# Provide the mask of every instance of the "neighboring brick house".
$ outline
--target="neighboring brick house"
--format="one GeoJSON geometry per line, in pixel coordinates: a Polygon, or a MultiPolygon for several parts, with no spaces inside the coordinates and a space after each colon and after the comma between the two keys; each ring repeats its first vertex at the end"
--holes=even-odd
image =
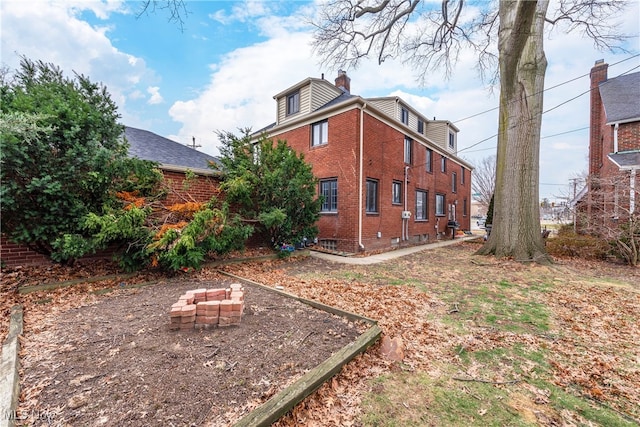
{"type": "Polygon", "coordinates": [[[319,223],[318,243],[324,248],[350,253],[378,251],[453,236],[449,221],[457,221],[461,229],[470,230],[471,177],[472,165],[457,157],[458,129],[451,122],[444,120],[430,120],[399,97],[364,98],[350,94],[350,78],[341,70],[333,85],[323,78],[308,78],[274,96],[277,106],[275,123],[257,132],[254,137],[263,134],[273,140],[285,140],[296,152],[304,154],[305,160],[312,165],[314,175],[320,180],[318,193],[324,196],[319,223]]]}
{"type": "Polygon", "coordinates": [[[589,183],[578,196],[575,201],[577,212],[577,228],[582,231],[586,229],[595,230],[607,225],[612,221],[618,221],[630,213],[638,212],[638,192],[640,188],[640,125],[640,73],[628,74],[609,79],[607,75],[609,65],[599,59],[591,69],[589,165],[589,183]]]}
{"type": "Polygon", "coordinates": [[[190,201],[208,201],[212,195],[217,193],[220,181],[221,173],[208,167],[211,162],[220,165],[219,160],[214,157],[151,132],[126,126],[125,131],[125,137],[129,145],[129,155],[133,157],[158,162],[165,179],[171,190],[163,204],[168,205],[190,201]],[[194,173],[197,177],[185,185],[186,171],[194,173]]]}
{"type": "MultiPolygon", "coordinates": [[[[125,127],[125,137],[130,146],[129,151],[129,156],[160,163],[159,167],[162,172],[167,183],[171,189],[163,203],[167,205],[192,201],[200,202],[209,200],[213,194],[217,193],[220,181],[220,173],[208,167],[210,162],[219,162],[216,158],[148,131],[129,127],[125,127]],[[188,170],[197,176],[185,184],[186,174],[188,170]]],[[[48,258],[31,250],[27,246],[15,244],[2,235],[0,239],[0,259],[4,265],[10,266],[32,264],[40,264],[49,262],[48,258]]],[[[109,255],[102,252],[98,257],[104,257],[109,255]]]]}

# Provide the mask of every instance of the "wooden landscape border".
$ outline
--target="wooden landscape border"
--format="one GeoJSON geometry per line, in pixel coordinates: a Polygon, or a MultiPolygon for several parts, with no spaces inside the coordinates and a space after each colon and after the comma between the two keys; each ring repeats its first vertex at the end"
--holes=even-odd
{"type": "Polygon", "coordinates": [[[314,301],[303,298],[223,271],[218,272],[239,281],[277,293],[285,297],[290,298],[324,311],[355,321],[363,321],[371,326],[354,341],[348,344],[283,390],[278,393],[235,423],[234,427],[263,427],[269,426],[295,407],[299,403],[316,390],[325,382],[339,372],[343,366],[376,342],[380,337],[382,332],[376,321],[368,318],[314,301]]]}
{"type": "MultiPolygon", "coordinates": [[[[37,285],[20,286],[18,289],[18,294],[23,294],[40,291],[47,291],[82,284],[114,279],[124,280],[137,276],[137,272],[131,273],[121,273],[72,279],[67,281],[46,283],[37,285]]],[[[277,254],[266,255],[233,259],[223,259],[204,263],[201,268],[213,268],[222,265],[272,260],[278,258],[277,254]]],[[[140,287],[156,283],[156,280],[149,282],[145,282],[140,284],[123,286],[124,289],[135,287],[140,287]]],[[[309,256],[309,249],[302,251],[296,251],[296,253],[290,255],[291,257],[300,256],[309,256]]]]}

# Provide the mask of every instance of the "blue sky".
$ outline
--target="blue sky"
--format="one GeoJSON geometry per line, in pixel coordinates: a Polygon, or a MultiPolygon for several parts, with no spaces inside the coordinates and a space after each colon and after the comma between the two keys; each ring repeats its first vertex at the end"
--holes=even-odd
{"type": "MultiPolygon", "coordinates": [[[[181,143],[190,143],[194,136],[201,151],[218,155],[216,130],[236,131],[246,127],[257,129],[275,121],[275,94],[310,76],[334,79],[338,71],[322,66],[310,50],[311,30],[306,17],[314,15],[315,3],[303,1],[186,1],[188,12],[183,31],[161,10],[138,17],[139,2],[69,0],[65,1],[28,0],[4,0],[0,3],[1,23],[1,59],[3,65],[15,69],[21,55],[54,63],[70,74],[75,71],[105,84],[118,106],[124,124],[152,131],[181,143]]],[[[613,54],[596,50],[591,41],[576,33],[567,34],[552,32],[545,40],[545,50],[549,63],[545,83],[548,88],[581,76],[586,76],[545,93],[544,110],[551,110],[543,116],[541,151],[540,196],[552,199],[570,194],[569,180],[587,169],[588,137],[588,95],[577,96],[589,89],[588,73],[596,60],[603,59],[610,64],[609,77],[640,68],[640,43],[638,37],[640,25],[640,2],[633,0],[630,10],[615,24],[636,36],[626,45],[630,53],[613,54]]],[[[497,110],[465,120],[459,120],[492,109],[497,105],[498,90],[492,91],[477,78],[472,56],[463,52],[452,77],[446,80],[442,73],[433,73],[423,87],[418,84],[412,69],[398,61],[389,60],[380,66],[374,61],[365,61],[356,69],[347,69],[351,82],[351,93],[366,97],[398,95],[427,116],[453,121],[461,130],[458,141],[461,156],[473,164],[495,153],[497,121],[497,110]]]]}

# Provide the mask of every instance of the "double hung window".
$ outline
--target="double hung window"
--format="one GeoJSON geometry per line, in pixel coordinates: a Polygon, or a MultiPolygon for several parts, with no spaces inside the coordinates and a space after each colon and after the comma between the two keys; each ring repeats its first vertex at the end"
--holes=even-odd
{"type": "Polygon", "coordinates": [[[287,109],[286,114],[289,115],[299,112],[300,108],[300,92],[298,91],[287,95],[287,109]]]}
{"type": "Polygon", "coordinates": [[[407,164],[412,164],[412,154],[413,142],[411,138],[405,137],[404,144],[404,163],[407,164]]]}
{"type": "Polygon", "coordinates": [[[392,203],[395,204],[401,204],[402,202],[402,183],[399,181],[393,181],[392,186],[392,203]]]}
{"type": "Polygon", "coordinates": [[[428,220],[428,192],[421,190],[416,190],[416,207],[415,220],[428,220]]]}
{"type": "Polygon", "coordinates": [[[328,143],[328,122],[329,121],[325,120],[320,122],[312,124],[312,135],[311,146],[313,147],[326,144],[328,143]]]}
{"type": "Polygon", "coordinates": [[[337,212],[338,188],[337,183],[337,179],[327,179],[320,181],[320,189],[319,193],[323,198],[323,200],[321,208],[321,212],[337,212]]]}
{"type": "Polygon", "coordinates": [[[378,181],[373,179],[366,179],[366,213],[378,213],[378,181]]]}
{"type": "Polygon", "coordinates": [[[406,125],[410,124],[409,123],[409,112],[406,108],[402,107],[401,110],[401,121],[406,125]]]}
{"type": "Polygon", "coordinates": [[[435,211],[436,216],[445,216],[445,195],[443,194],[436,194],[435,199],[436,202],[435,211]]]}

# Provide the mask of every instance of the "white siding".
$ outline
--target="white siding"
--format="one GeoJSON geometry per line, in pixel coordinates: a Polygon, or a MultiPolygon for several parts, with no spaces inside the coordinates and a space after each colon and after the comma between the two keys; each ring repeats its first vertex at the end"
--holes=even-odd
{"type": "Polygon", "coordinates": [[[310,87],[311,97],[310,112],[314,111],[339,96],[341,91],[336,93],[337,88],[329,83],[323,84],[325,82],[312,82],[310,87]]]}
{"type": "Polygon", "coordinates": [[[448,126],[444,123],[433,122],[429,121],[430,122],[425,123],[425,133],[426,137],[441,147],[448,150],[448,126]]]}
{"type": "Polygon", "coordinates": [[[393,99],[385,99],[383,100],[376,100],[368,101],[375,107],[390,117],[394,118],[399,121],[399,113],[396,109],[397,102],[393,99]]]}

